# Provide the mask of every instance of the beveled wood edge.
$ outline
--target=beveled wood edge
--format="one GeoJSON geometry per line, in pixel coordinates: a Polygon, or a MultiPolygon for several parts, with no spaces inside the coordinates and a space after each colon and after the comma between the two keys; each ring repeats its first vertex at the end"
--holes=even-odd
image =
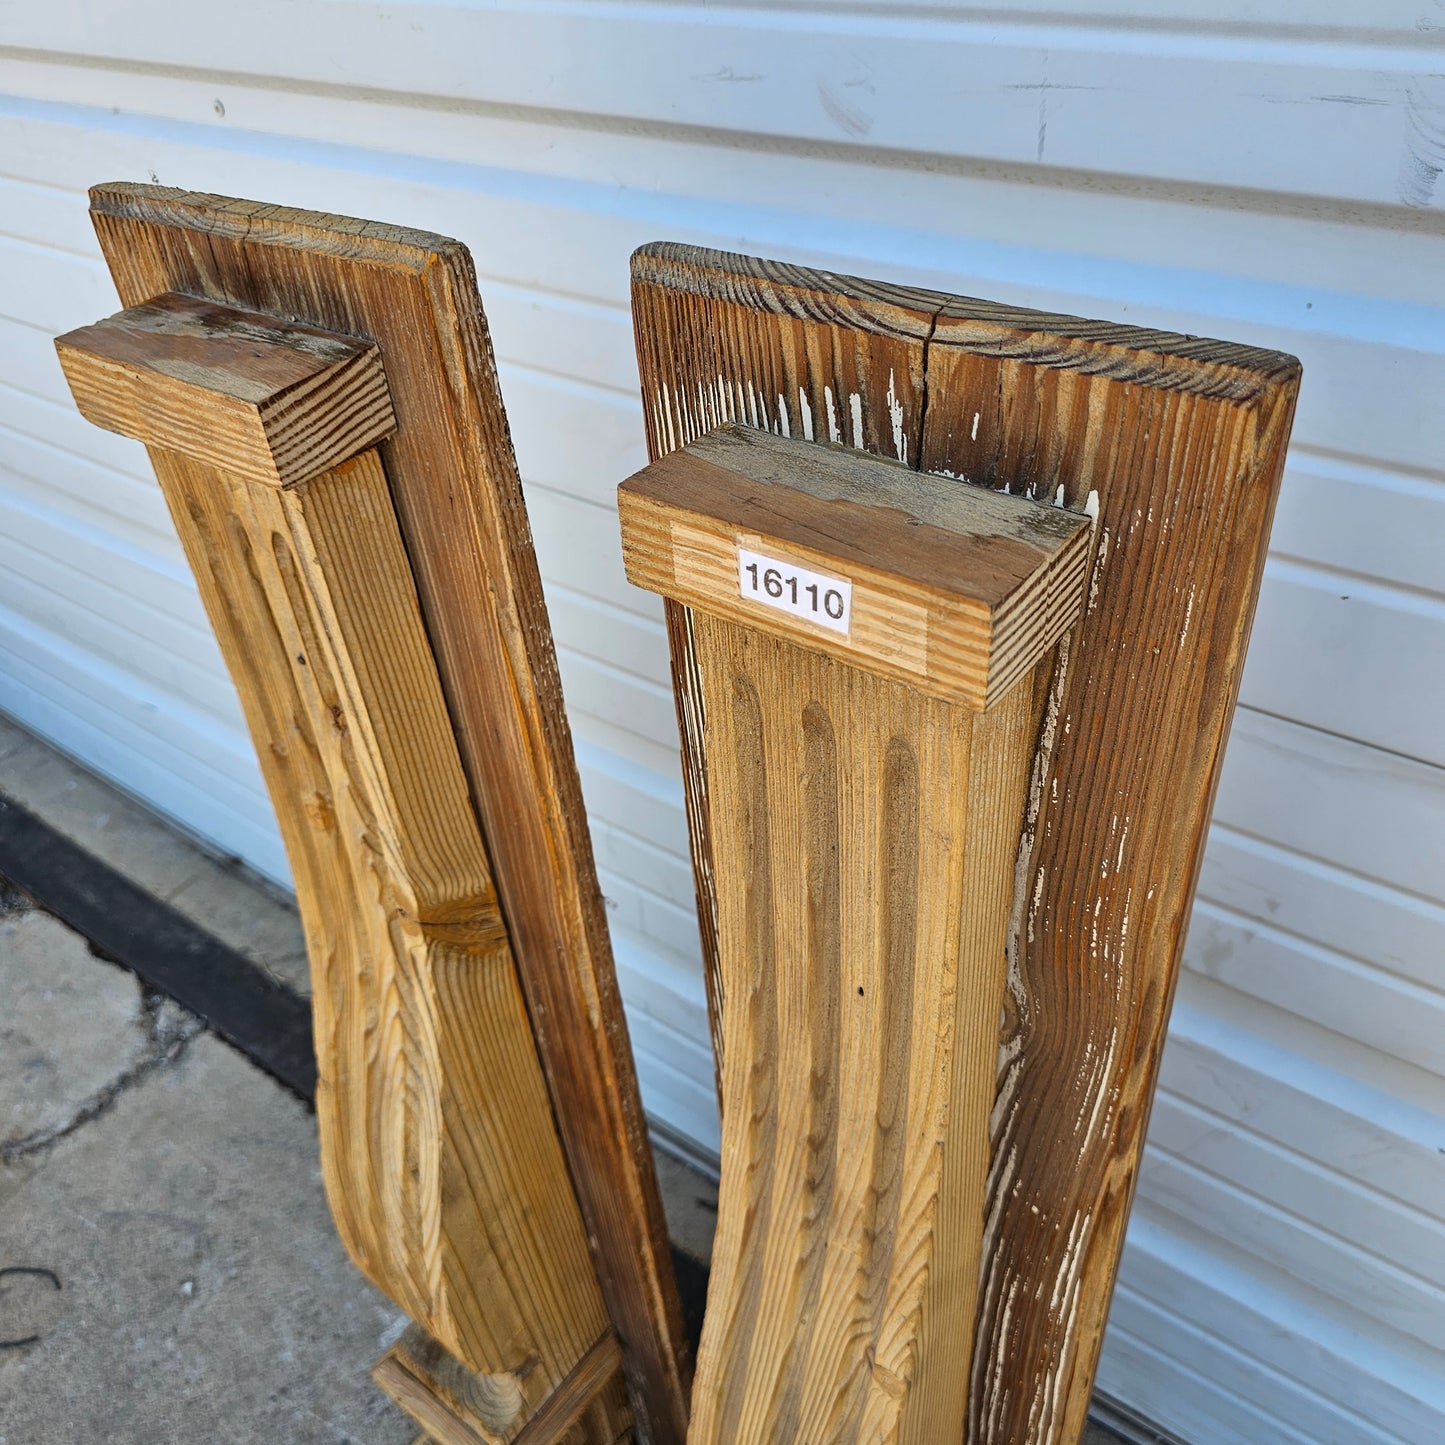
{"type": "MultiPolygon", "coordinates": [[[[1283,353],[1132,327],[1118,327],[905,288],[889,288],[889,300],[937,303],[935,332],[923,340],[922,376],[926,387],[929,354],[1021,358],[1043,371],[1051,368],[1097,374],[1160,391],[1174,391],[1247,413],[1242,485],[1271,490],[1271,510],[1283,456],[1281,436],[1288,433],[1302,371],[1298,358],[1283,353]],[[1000,322],[1001,316],[1033,328],[1053,320],[1077,329],[1076,348],[1061,356],[1026,345],[1028,333],[1000,322]],[[1208,385],[1191,384],[1185,368],[1209,367],[1215,378],[1208,385]],[[1111,344],[1121,359],[1117,365],[1108,355],[1111,344]],[[1221,355],[1236,365],[1234,372],[1221,362],[1221,355]]],[[[865,302],[870,283],[741,255],[672,243],[656,243],[638,249],[632,260],[634,324],[645,389],[648,375],[639,316],[644,308],[660,308],[659,291],[702,302],[713,300],[766,315],[804,318],[883,337],[896,334],[869,312],[871,303],[844,308],[815,304],[816,285],[835,281],[852,288],[855,299],[865,302]]],[[[704,836],[709,825],[706,779],[684,752],[684,773],[696,887],[707,941],[712,859],[704,836]]],[[[679,716],[690,749],[700,751],[701,716],[687,727],[691,609],[671,601],[665,603],[679,716]]],[[[709,985],[709,1014],[716,1042],[716,942],[703,959],[709,985]]],[[[1217,786],[1227,727],[1216,741],[1206,807],[1217,786]]],[[[656,433],[649,415],[649,442],[660,456],[673,449],[668,438],[656,433]]],[[[1177,979],[1182,926],[1173,945],[1172,979],[1177,979]]],[[[1137,1146],[1125,1192],[1128,1197],[1137,1174],[1137,1146]]],[[[1241,657],[1250,632],[1247,618],[1237,649],[1241,657]]],[[[1195,877],[1202,854],[1202,840],[1191,861],[1195,877]]],[[[1230,702],[1237,695],[1240,669],[1235,667],[1230,702]]],[[[1135,1135],[1142,1141],[1142,1121],[1135,1135]]]]}
{"type": "Polygon", "coordinates": [[[91,212],[175,228],[225,236],[253,243],[343,255],[367,263],[421,275],[436,257],[466,252],[463,243],[440,234],[341,215],[138,182],[116,181],[92,186],[88,192],[91,212]]]}
{"type": "MultiPolygon", "coordinates": [[[[658,1439],[681,1440],[685,1432],[694,1363],[676,1281],[661,1194],[620,988],[552,636],[518,470],[500,390],[490,333],[467,325],[454,334],[442,334],[439,344],[465,384],[459,402],[478,436],[489,431],[484,401],[474,380],[480,376],[489,382],[505,444],[501,460],[506,472],[500,508],[518,510],[530,550],[515,563],[537,579],[535,597],[513,594],[534,676],[529,692],[536,700],[541,751],[533,753],[536,768],[546,776],[559,801],[555,826],[576,860],[568,893],[560,900],[561,932],[583,940],[591,963],[592,1009],[578,1014],[592,1023],[587,1037],[616,1118],[636,1195],[622,1214],[631,1237],[631,1250],[619,1261],[602,1245],[593,1217],[615,1207],[612,1197],[596,1197],[577,1185],[583,1174],[580,1161],[595,1144],[570,1129],[554,1092],[554,1107],[605,1301],[623,1351],[622,1370],[640,1435],[649,1422],[658,1439]],[[649,1314],[647,1336],[667,1348],[650,1349],[637,1341],[636,1321],[625,1318],[619,1278],[629,1273],[639,1280],[649,1314]]],[[[450,243],[455,248],[423,276],[434,310],[446,305],[458,313],[457,292],[480,294],[473,258],[464,244],[450,243]]],[[[569,1048],[540,1026],[532,982],[518,949],[519,966],[550,1091],[561,1069],[554,1055],[565,1056],[569,1048]]],[[[495,866],[505,911],[510,907],[506,869],[495,866]]],[[[626,1185],[629,1171],[621,1167],[616,1175],[626,1185]]],[[[472,767],[465,744],[462,750],[470,777],[472,767]]]]}
{"type": "Polygon", "coordinates": [[[918,287],[882,282],[738,253],[671,242],[651,242],[637,248],[631,259],[631,279],[696,296],[718,295],[734,301],[746,297],[757,309],[783,315],[806,314],[886,334],[916,337],[930,348],[937,346],[1024,359],[1044,366],[1109,374],[1149,364],[1151,386],[1198,395],[1226,397],[1247,405],[1259,402],[1268,391],[1298,383],[1302,365],[1295,356],[1270,349],[998,303],[918,287]],[[1214,366],[1216,375],[1201,378],[1200,365],[1214,366]],[[1078,343],[1078,350],[1058,346],[1060,341],[1078,343]],[[800,303],[805,294],[810,303],[805,313],[800,303]]]}

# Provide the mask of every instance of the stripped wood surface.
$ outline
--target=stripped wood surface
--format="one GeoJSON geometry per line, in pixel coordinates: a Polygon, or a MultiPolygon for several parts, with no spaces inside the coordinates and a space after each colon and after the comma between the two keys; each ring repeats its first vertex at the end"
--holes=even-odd
{"type": "Polygon", "coordinates": [[[293,865],[312,967],[322,1171],[337,1228],[358,1266],[443,1345],[515,1400],[516,1428],[564,1380],[606,1324],[506,936],[379,459],[375,451],[285,492],[156,449],[151,456],[254,731],[293,865]]]}
{"type": "MultiPolygon", "coordinates": [[[[1143,1139],[1203,838],[1239,680],[1299,378],[1295,359],[1254,348],[1055,316],[663,243],[634,257],[634,316],[650,455],[659,458],[726,420],[868,450],[968,482],[1053,499],[1098,513],[1098,541],[1084,617],[1058,650],[1037,736],[1009,917],[1007,1010],[999,1054],[986,1236],[966,1438],[981,1445],[1076,1441],[1082,1428],[1143,1139]]],[[[704,707],[694,614],[670,604],[669,624],[713,1016],[727,1012],[726,981],[718,972],[714,798],[704,766],[704,707]]]]}
{"type": "Polygon", "coordinates": [[[723,1160],[718,1229],[694,1405],[693,1439],[703,1442],[962,1440],[989,1149],[988,1135],[1012,877],[1034,731],[1033,691],[1023,686],[986,716],[698,612],[695,633],[707,716],[708,772],[720,878],[719,944],[724,983],[723,1160]]]}
{"type": "Polygon", "coordinates": [[[718,1223],[690,1438],[696,1442],[927,1442],[963,1438],[989,1156],[989,1127],[1014,871],[1041,693],[1021,684],[982,713],[999,653],[1015,677],[1028,677],[1081,612],[1087,518],[1019,498],[1000,498],[867,456],[725,426],[649,466],[619,488],[625,558],[632,581],[693,606],[693,627],[716,870],[718,967],[723,981],[723,1160],[718,1223]],[[819,566],[851,599],[847,633],[816,622],[817,607],[784,594],[785,560],[762,601],[746,567],[755,545],[819,566]],[[895,621],[890,635],[870,621],[872,606],[895,621]],[[950,665],[958,652],[977,660],[971,673],[950,665]]]}
{"type": "MultiPolygon", "coordinates": [[[[293,864],[312,968],[322,1172],[337,1229],[359,1266],[430,1333],[425,1345],[440,1377],[462,1374],[489,1443],[506,1445],[551,1413],[555,1427],[532,1438],[561,1439],[580,1412],[578,1374],[599,1389],[598,1351],[616,1367],[621,1357],[603,1309],[494,888],[381,458],[371,448],[314,477],[273,485],[282,468],[230,472],[229,436],[219,428],[209,463],[153,444],[151,458],[249,718],[293,864]]],[[[176,429],[196,451],[205,411],[272,395],[278,380],[312,379],[316,354],[351,361],[375,350],[310,333],[297,346],[255,316],[241,322],[179,297],[70,334],[57,343],[83,412],[101,416],[114,379],[105,367],[122,354],[133,408],[110,414],[113,429],[137,428],[153,438],[176,429]],[[186,389],[198,392],[199,417],[186,418],[186,389]],[[173,374],[178,355],[186,371],[182,390],[173,374]]],[[[311,429],[322,439],[343,436],[351,410],[345,389],[322,384],[329,401],[307,407],[311,429]]],[[[305,428],[282,435],[284,449],[309,446],[305,428]]]]}
{"type": "Polygon", "coordinates": [[[57,339],[56,348],[80,412],[96,425],[205,462],[223,457],[231,474],[282,486],[313,476],[373,445],[396,429],[380,353],[372,343],[170,293],[57,339]]]}
{"type": "Polygon", "coordinates": [[[539,578],[470,258],[460,244],[428,233],[149,186],[115,184],[92,191],[92,214],[124,304],[134,305],[174,290],[375,341],[382,353],[399,429],[381,451],[463,766],[481,821],[501,909],[606,1308],[618,1337],[640,1439],[673,1443],[685,1437],[691,1365],[570,742],[539,578]]]}
{"type": "Polygon", "coordinates": [[[1078,616],[1090,529],[1085,516],[951,483],[845,448],[799,448],[767,433],[738,426],[718,428],[625,481],[618,493],[628,580],[680,602],[787,639],[980,710],[998,699],[1078,616]],[[847,631],[812,621],[800,630],[794,613],[779,611],[739,591],[740,547],[847,577],[851,605],[847,631]]]}

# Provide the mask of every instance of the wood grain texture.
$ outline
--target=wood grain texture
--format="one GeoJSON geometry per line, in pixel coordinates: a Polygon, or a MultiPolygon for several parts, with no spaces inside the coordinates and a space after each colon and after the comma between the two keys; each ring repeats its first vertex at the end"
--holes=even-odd
{"type": "Polygon", "coordinates": [[[702,710],[723,999],[723,1162],[718,1227],[690,1437],[697,1442],[930,1441],[962,1437],[978,1278],[994,1077],[1014,871],[1037,721],[1034,687],[1019,686],[981,717],[996,651],[1005,650],[1016,675],[1029,675],[1080,610],[1088,519],[1020,498],[999,498],[862,454],[724,426],[630,478],[618,492],[629,577],[692,608],[692,642],[702,710]],[[746,600],[737,548],[758,545],[852,585],[851,631],[843,638],[802,617],[746,600]],[[941,667],[899,667],[904,643],[932,662],[937,640],[962,637],[979,658],[971,681],[941,667]],[[899,646],[879,646],[874,611],[893,620],[899,646]],[[995,620],[1023,613],[1026,624],[1001,633],[995,620]]]}
{"type": "Polygon", "coordinates": [[[163,291],[178,291],[374,340],[383,354],[399,430],[381,449],[466,775],[479,812],[503,914],[606,1308],[618,1336],[641,1440],[676,1443],[685,1437],[691,1370],[657,1190],[528,525],[470,257],[460,244],[428,233],[238,201],[117,183],[92,191],[92,213],[124,303],[137,304],[163,291]]]}
{"type": "Polygon", "coordinates": [[[618,497],[628,580],[680,602],[795,642],[981,711],[998,699],[1073,623],[1080,612],[1090,530],[1086,516],[955,484],[842,447],[798,447],[765,432],[727,425],[652,464],[620,485],[618,497]],[[738,548],[756,551],[845,579],[851,584],[851,625],[845,634],[776,610],[739,593],[738,548]]]}
{"type": "Polygon", "coordinates": [[[152,460],[251,725],[293,866],[312,967],[323,1178],[340,1234],[361,1269],[448,1349],[514,1401],[518,1429],[607,1327],[486,859],[380,460],[375,451],[284,492],[154,448],[152,460]]]}
{"type": "Polygon", "coordinates": [[[977,1440],[1074,1441],[1082,1431],[1133,1190],[1209,816],[1240,679],[1299,382],[1299,363],[1275,352],[954,300],[941,309],[927,367],[939,425],[924,437],[923,464],[1012,488],[1042,471],[1074,506],[1096,492],[1100,529],[1086,614],[1058,665],[1020,869],[1008,1026],[1003,1037],[988,1238],[971,1426],[977,1440]]]}
{"type": "Polygon", "coordinates": [[[374,1380],[396,1404],[424,1426],[433,1445],[613,1445],[630,1437],[631,1417],[621,1379],[621,1352],[610,1330],[593,1345],[542,1407],[519,1431],[512,1426],[516,1399],[491,1379],[466,1370],[421,1331],[412,1326],[371,1371],[374,1380]]]}
{"type": "Polygon", "coordinates": [[[394,430],[395,422],[379,350],[369,342],[169,293],[56,339],[57,351],[79,411],[100,427],[209,463],[224,457],[226,469],[237,476],[283,486],[314,476],[371,447],[394,430]]]}
{"type": "Polygon", "coordinates": [[[696,1442],[928,1442],[962,1438],[979,1266],[998,1022],[1005,986],[1005,937],[1035,723],[1033,689],[1023,685],[986,715],[696,611],[694,633],[707,720],[707,767],[719,880],[719,956],[724,983],[723,1162],[718,1225],[690,1437],[696,1442]]]}
{"type": "MultiPolygon", "coordinates": [[[[932,321],[903,288],[864,282],[845,290],[823,273],[783,267],[792,284],[780,287],[774,269],[762,264],[719,266],[720,254],[683,246],[658,245],[640,251],[633,261],[633,315],[649,455],[654,461],[729,421],[792,436],[845,445],[908,462],[922,430],[922,358],[932,321]]],[[[721,1030],[723,989],[718,974],[716,888],[712,862],[710,802],[702,761],[704,721],[689,607],[669,600],[665,606],[682,755],[685,801],[696,890],[715,1066],[720,1080],[724,1054],[721,1030]]]]}
{"type": "MultiPolygon", "coordinates": [[[[974,1445],[1077,1441],[1083,1423],[1132,1192],[1207,821],[1240,675],[1300,375],[1295,359],[1255,348],[1060,317],[664,243],[634,257],[634,314],[650,455],[656,459],[728,419],[789,435],[832,439],[994,488],[1098,508],[1099,528],[1084,617],[1058,651],[1038,733],[1011,905],[1007,1007],[999,1059],[986,1236],[967,1438],[974,1445]]],[[[704,721],[694,635],[698,621],[681,607],[669,610],[690,817],[703,820],[694,842],[705,942],[716,930],[708,780],[700,764],[704,721]]],[[[708,985],[728,1007],[713,952],[708,985]]]]}

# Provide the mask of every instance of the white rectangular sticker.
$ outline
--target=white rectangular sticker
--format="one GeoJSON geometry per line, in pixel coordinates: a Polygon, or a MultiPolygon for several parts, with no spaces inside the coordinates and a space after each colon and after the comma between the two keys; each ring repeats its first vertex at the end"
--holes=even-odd
{"type": "Polygon", "coordinates": [[[847,635],[850,625],[852,583],[846,580],[822,574],[739,547],[738,557],[740,593],[743,599],[757,602],[847,635]]]}

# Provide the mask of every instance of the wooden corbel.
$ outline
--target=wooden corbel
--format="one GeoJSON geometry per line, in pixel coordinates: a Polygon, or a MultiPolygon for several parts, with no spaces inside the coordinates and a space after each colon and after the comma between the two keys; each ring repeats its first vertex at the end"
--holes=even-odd
{"type": "MultiPolygon", "coordinates": [[[[891,461],[901,512],[922,492],[1052,504],[1094,519],[1082,610],[1028,677],[978,715],[927,691],[946,652],[936,610],[894,590],[878,624],[879,658],[797,619],[786,643],[736,612],[744,598],[680,513],[669,575],[652,563],[650,482],[631,484],[621,499],[635,577],[665,594],[714,1047],[720,1063],[724,1150],[720,1235],[694,1405],[699,1440],[1073,1445],[1082,1433],[1151,1102],[1207,822],[1239,682],[1300,378],[1295,358],[1243,345],[1068,317],[677,244],[656,243],[633,257],[633,315],[650,458],[690,468],[687,507],[712,489],[688,454],[729,421],[774,435],[790,456],[834,444],[891,461]],[[967,1053],[965,1013],[981,1021],[998,1001],[1003,1011],[991,1058],[967,1053]],[[985,1193],[978,1200],[973,1110],[989,1100],[985,1193]],[[967,956],[922,931],[957,906],[967,956]],[[954,1003],[919,1006],[953,969],[954,1003]],[[933,1058],[950,1104],[921,1092],[933,1058]],[[879,958],[925,959],[925,941],[936,962],[892,971],[879,958]],[[926,1132],[938,1107],[963,1134],[926,1132]],[[921,1262],[908,1292],[907,1225],[921,1262]],[[867,847],[876,855],[871,876],[846,861],[867,847]],[[890,743],[892,738],[932,738],[927,754],[890,743]],[[942,1162],[923,1166],[931,1136],[942,1162]],[[692,584],[711,555],[707,587],[692,584]]],[[[835,529],[798,554],[758,511],[770,491],[748,479],[730,524],[773,538],[775,560],[851,579],[856,566],[899,567],[893,545],[860,559],[835,547],[869,527],[835,529]]],[[[1053,576],[1076,602],[1076,577],[1060,561],[1053,576]]],[[[976,549],[962,536],[953,555],[961,574],[976,549]]],[[[1014,664],[995,638],[1000,678],[1014,664]]]]}
{"type": "Polygon", "coordinates": [[[983,1231],[989,1136],[1014,870],[1033,749],[1038,665],[1082,611],[1091,526],[1084,515],[967,487],[862,453],[726,425],[652,464],[618,492],[628,578],[690,608],[708,795],[723,1011],[723,1160],[718,1230],[689,1439],[698,1442],[961,1441],[983,1231]]]}
{"type": "Polygon", "coordinates": [[[418,1325],[381,1363],[375,1377],[439,1440],[489,1445],[609,1445],[621,1438],[678,1445],[685,1436],[690,1365],[534,558],[469,258],[458,244],[423,233],[152,187],[117,185],[92,192],[92,215],[127,310],[56,343],[80,410],[95,423],[145,442],[241,699],[287,846],[311,958],[322,1166],[335,1224],[354,1260],[418,1325]]]}

